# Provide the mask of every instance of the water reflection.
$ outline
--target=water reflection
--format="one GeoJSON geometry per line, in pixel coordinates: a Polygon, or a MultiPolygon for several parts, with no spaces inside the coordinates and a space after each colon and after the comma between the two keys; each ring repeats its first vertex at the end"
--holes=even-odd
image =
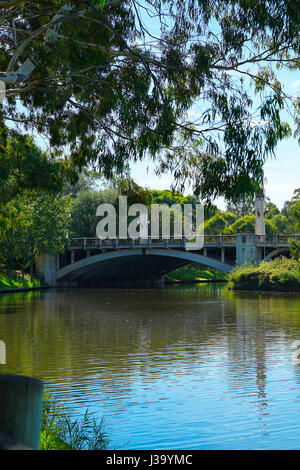
{"type": "Polygon", "coordinates": [[[234,293],[219,285],[192,285],[183,287],[174,286],[165,289],[81,290],[34,292],[0,297],[0,339],[6,342],[7,364],[0,367],[0,372],[15,373],[41,378],[58,399],[71,405],[75,413],[82,413],[88,405],[99,417],[106,415],[111,440],[111,448],[134,448],[220,449],[225,448],[299,448],[300,427],[299,420],[300,392],[299,385],[300,369],[291,360],[291,342],[300,338],[300,296],[296,294],[234,293]]]}

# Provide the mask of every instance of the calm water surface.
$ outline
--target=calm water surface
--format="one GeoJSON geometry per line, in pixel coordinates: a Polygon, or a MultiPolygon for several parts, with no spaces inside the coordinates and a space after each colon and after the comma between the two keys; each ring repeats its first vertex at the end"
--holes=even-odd
{"type": "Polygon", "coordinates": [[[74,415],[83,414],[87,407],[98,419],[105,417],[106,430],[111,438],[109,449],[300,449],[300,366],[292,361],[292,342],[300,339],[300,294],[234,293],[227,291],[226,286],[193,285],[160,289],[54,290],[0,296],[0,339],[5,341],[7,350],[7,365],[0,365],[0,373],[22,374],[42,379],[48,390],[61,402],[72,408],[74,415]]]}

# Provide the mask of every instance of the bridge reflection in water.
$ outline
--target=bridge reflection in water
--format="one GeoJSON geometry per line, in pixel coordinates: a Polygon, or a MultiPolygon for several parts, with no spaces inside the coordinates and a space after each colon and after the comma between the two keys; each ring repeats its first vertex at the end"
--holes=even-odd
{"type": "Polygon", "coordinates": [[[279,254],[289,254],[289,239],[300,239],[298,235],[258,235],[252,234],[222,235],[203,235],[203,248],[196,250],[186,250],[186,242],[185,238],[177,239],[110,239],[104,240],[97,238],[72,238],[68,240],[68,247],[63,255],[54,254],[44,255],[40,257],[37,264],[38,272],[49,285],[86,285],[93,286],[104,282],[156,281],[161,280],[165,274],[190,263],[195,263],[228,273],[232,270],[234,266],[252,262],[266,261],[279,254]]]}

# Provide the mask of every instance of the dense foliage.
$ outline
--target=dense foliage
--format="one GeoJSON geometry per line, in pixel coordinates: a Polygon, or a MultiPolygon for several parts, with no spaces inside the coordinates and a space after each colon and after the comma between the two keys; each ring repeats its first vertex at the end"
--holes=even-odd
{"type": "Polygon", "coordinates": [[[25,134],[23,135],[16,131],[1,128],[0,122],[0,201],[1,205],[8,202],[15,197],[22,194],[27,191],[46,191],[53,194],[59,193],[67,179],[74,182],[76,178],[74,172],[72,172],[61,162],[52,159],[36,145],[33,139],[25,134]]]}
{"type": "Polygon", "coordinates": [[[240,267],[233,270],[229,275],[228,287],[241,290],[267,290],[290,291],[300,291],[300,263],[292,259],[282,258],[278,258],[267,263],[263,262],[257,266],[258,265],[249,265],[240,267]]]}
{"type": "Polygon", "coordinates": [[[17,272],[7,274],[2,272],[0,275],[0,290],[27,288],[39,288],[45,284],[41,281],[37,279],[31,279],[29,275],[23,273],[23,275],[17,272]]]}
{"type": "MultiPolygon", "coordinates": [[[[71,214],[70,235],[77,237],[92,237],[96,236],[96,226],[99,219],[96,215],[96,209],[98,205],[104,202],[110,202],[115,205],[118,212],[118,195],[127,193],[121,185],[121,188],[110,188],[99,191],[84,191],[78,194],[78,197],[74,199],[71,214]]],[[[255,217],[252,213],[252,208],[249,208],[250,213],[240,216],[239,207],[236,212],[233,206],[232,208],[233,212],[219,210],[216,206],[210,205],[205,207],[205,223],[204,228],[205,234],[220,234],[229,235],[239,233],[255,233],[255,217]]],[[[272,202],[272,217],[268,210],[267,204],[266,223],[266,230],[267,234],[273,234],[277,233],[285,235],[300,233],[300,227],[299,223],[300,219],[299,211],[300,203],[295,196],[289,202],[287,200],[281,212],[272,202]]],[[[150,210],[150,204],[166,204],[170,207],[174,204],[192,204],[194,208],[196,203],[200,203],[199,199],[190,195],[184,196],[178,192],[173,193],[169,190],[143,190],[135,185],[132,190],[127,192],[128,196],[128,205],[136,202],[140,202],[146,205],[150,210]]],[[[297,190],[293,194],[298,195],[297,190]]]]}
{"type": "Polygon", "coordinates": [[[35,259],[42,253],[63,252],[65,248],[69,219],[70,207],[70,196],[62,196],[45,193],[25,193],[22,197],[17,197],[1,208],[0,217],[0,263],[10,276],[14,269],[20,269],[23,274],[29,271],[32,278],[35,259]]]}
{"type": "Polygon", "coordinates": [[[6,83],[6,99],[0,109],[0,146],[7,157],[6,139],[13,127],[20,135],[33,132],[42,137],[53,160],[69,170],[69,178],[89,164],[110,178],[127,168],[129,162],[149,156],[158,161],[158,172],[171,171],[180,186],[191,179],[194,193],[208,199],[220,194],[237,199],[245,192],[253,193],[263,178],[262,166],[266,158],[274,152],[277,142],[291,134],[290,126],[281,120],[281,109],[288,109],[295,119],[296,133],[299,122],[299,100],[287,95],[277,73],[278,69],[299,67],[299,37],[300,11],[295,0],[146,0],[141,3],[134,0],[8,0],[0,2],[0,79],[6,83]]]}

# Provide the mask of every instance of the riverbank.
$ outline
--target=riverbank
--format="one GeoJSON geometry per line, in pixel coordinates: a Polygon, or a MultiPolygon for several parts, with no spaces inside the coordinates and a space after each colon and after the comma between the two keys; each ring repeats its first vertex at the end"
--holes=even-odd
{"type": "MultiPolygon", "coordinates": [[[[211,270],[199,267],[198,265],[187,265],[170,273],[165,276],[165,280],[166,284],[196,283],[217,282],[227,282],[228,276],[226,273],[211,270]]],[[[23,276],[18,271],[14,271],[10,276],[6,273],[0,272],[0,294],[4,294],[37,290],[50,288],[47,284],[37,279],[31,280],[28,274],[23,276]]]]}
{"type": "Polygon", "coordinates": [[[13,272],[10,276],[6,273],[0,272],[0,293],[11,293],[15,292],[28,291],[48,288],[47,284],[37,279],[30,279],[30,276],[26,273],[23,277],[22,274],[18,272],[13,272]]]}
{"type": "Polygon", "coordinates": [[[195,279],[189,280],[170,280],[166,279],[165,282],[166,285],[172,285],[191,284],[202,284],[200,283],[206,284],[223,283],[227,283],[227,280],[225,279],[201,279],[193,280],[195,279]]]}
{"type": "Polygon", "coordinates": [[[197,282],[226,282],[228,279],[228,274],[215,270],[206,269],[195,264],[190,264],[177,269],[169,273],[165,277],[167,283],[174,283],[197,282]]]}
{"type": "Polygon", "coordinates": [[[235,269],[229,274],[228,281],[228,288],[236,290],[253,290],[270,291],[293,292],[300,292],[300,263],[296,260],[284,258],[279,258],[267,263],[262,262],[258,265],[246,265],[235,269]]]}

